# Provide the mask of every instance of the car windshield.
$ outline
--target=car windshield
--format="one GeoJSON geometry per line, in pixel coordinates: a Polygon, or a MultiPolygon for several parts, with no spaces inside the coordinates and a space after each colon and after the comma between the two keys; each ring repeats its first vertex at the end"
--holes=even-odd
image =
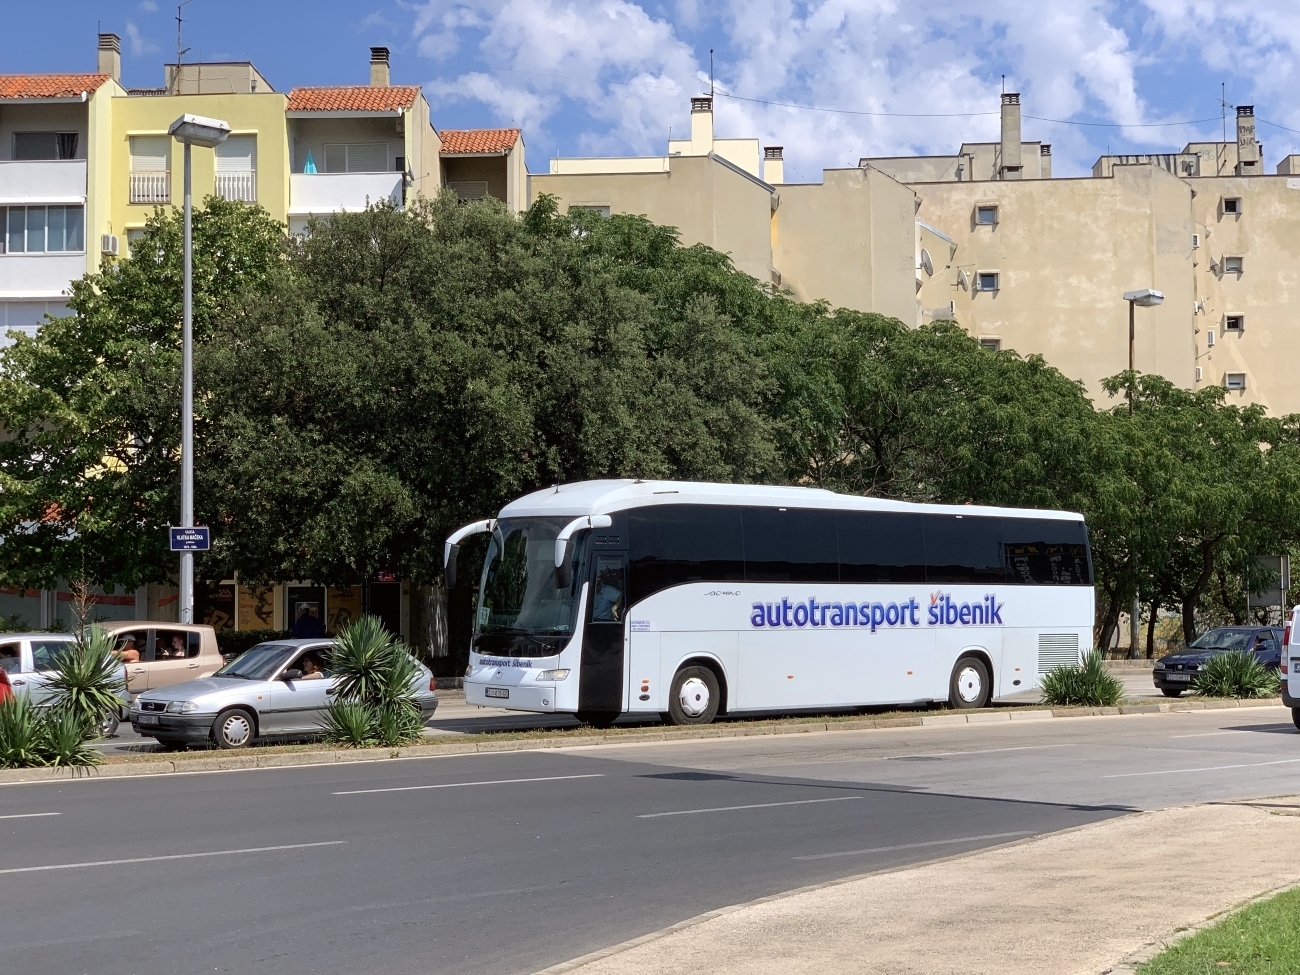
{"type": "Polygon", "coordinates": [[[219,670],[214,676],[255,680],[267,680],[287,659],[300,648],[292,645],[276,644],[259,644],[219,670]]]}
{"type": "Polygon", "coordinates": [[[521,635],[531,637],[566,636],[572,633],[576,623],[578,595],[581,590],[582,573],[580,569],[587,532],[579,532],[570,547],[573,571],[572,584],[565,589],[557,589],[554,562],[555,539],[570,518],[502,519],[492,533],[481,582],[476,630],[478,634],[521,635]]]}
{"type": "Polygon", "coordinates": [[[1255,630],[1247,628],[1216,628],[1208,631],[1190,644],[1189,649],[1251,650],[1254,645],[1255,630]]]}

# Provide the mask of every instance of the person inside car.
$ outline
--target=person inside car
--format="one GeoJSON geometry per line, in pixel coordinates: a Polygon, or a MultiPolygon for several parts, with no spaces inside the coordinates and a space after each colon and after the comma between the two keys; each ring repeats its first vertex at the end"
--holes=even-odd
{"type": "Polygon", "coordinates": [[[186,654],[185,639],[179,634],[173,634],[170,643],[170,656],[173,658],[185,658],[186,654]]]}
{"type": "Polygon", "coordinates": [[[324,679],[325,675],[322,668],[319,658],[313,653],[308,653],[300,659],[299,664],[302,674],[301,680],[324,679]]]}
{"type": "Polygon", "coordinates": [[[18,670],[20,666],[20,657],[17,645],[9,644],[10,645],[0,646],[0,672],[6,672],[11,669],[18,670]]]}
{"type": "Polygon", "coordinates": [[[126,634],[122,639],[116,651],[118,657],[124,663],[135,663],[140,661],[141,655],[136,646],[136,637],[132,634],[126,634]]]}

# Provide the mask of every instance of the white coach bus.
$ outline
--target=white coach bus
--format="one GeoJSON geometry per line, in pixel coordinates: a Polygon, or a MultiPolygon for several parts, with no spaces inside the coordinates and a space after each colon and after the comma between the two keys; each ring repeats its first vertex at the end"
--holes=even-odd
{"type": "Polygon", "coordinates": [[[445,555],[449,579],[454,581],[459,543],[471,534],[490,532],[465,683],[466,703],[537,712],[567,712],[600,727],[627,713],[657,713],[676,724],[706,724],[722,713],[827,709],[946,701],[956,708],[974,708],[1034,688],[1052,666],[1077,663],[1091,641],[1094,601],[1088,533],[1082,515],[1058,511],[910,504],[802,488],[607,479],[564,485],[527,495],[505,506],[496,518],[467,525],[448,538],[445,555]]]}

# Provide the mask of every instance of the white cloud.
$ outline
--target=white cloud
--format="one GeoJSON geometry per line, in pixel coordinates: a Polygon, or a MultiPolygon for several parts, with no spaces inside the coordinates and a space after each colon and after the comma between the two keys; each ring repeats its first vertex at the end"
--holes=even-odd
{"type": "Polygon", "coordinates": [[[139,56],[149,53],[154,53],[160,50],[156,44],[144,37],[134,23],[128,21],[126,28],[131,56],[139,56]]]}
{"type": "MultiPolygon", "coordinates": [[[[821,167],[853,165],[860,156],[955,152],[961,142],[997,139],[1000,75],[1022,96],[1025,138],[1053,142],[1057,172],[1085,172],[1109,140],[1158,152],[1196,136],[1186,127],[1140,128],[1136,125],[1182,118],[1186,107],[1167,107],[1139,84],[1145,67],[1194,53],[1187,70],[1244,71],[1249,64],[1255,92],[1281,101],[1295,88],[1300,47],[1300,5],[1291,0],[1259,0],[1250,8],[1214,0],[1140,0],[1140,6],[1113,0],[988,0],[977,7],[958,0],[691,0],[665,0],[659,15],[643,0],[434,0],[417,9],[415,24],[419,53],[447,64],[473,62],[473,69],[433,82],[429,92],[441,98],[476,101],[529,130],[530,145],[559,153],[662,151],[669,125],[683,133],[689,124],[687,96],[704,88],[709,46],[716,46],[719,89],[760,101],[718,98],[716,127],[721,136],[754,136],[786,147],[787,166],[798,178],[817,179],[821,167]],[[792,110],[758,101],[795,103],[881,114],[840,114],[792,110]],[[1058,124],[1043,119],[1110,121],[1125,126],[1109,130],[1058,124]]],[[[1300,128],[1300,105],[1276,119],[1300,128]]]]}
{"type": "Polygon", "coordinates": [[[139,4],[139,9],[146,12],[157,12],[159,8],[155,0],[142,0],[139,4]]]}

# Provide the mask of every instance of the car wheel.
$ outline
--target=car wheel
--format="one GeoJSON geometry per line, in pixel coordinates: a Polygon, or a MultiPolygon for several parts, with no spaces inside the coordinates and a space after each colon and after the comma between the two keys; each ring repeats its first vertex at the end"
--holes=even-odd
{"type": "Polygon", "coordinates": [[[108,738],[114,735],[119,726],[119,717],[115,714],[111,713],[102,717],[97,725],[96,730],[100,738],[108,738]]]}
{"type": "Polygon", "coordinates": [[[956,662],[950,680],[950,691],[949,704],[955,709],[976,709],[986,707],[991,696],[991,683],[987,667],[982,660],[973,656],[964,656],[956,662]]]}
{"type": "Polygon", "coordinates": [[[672,681],[669,698],[669,720],[676,725],[698,725],[709,724],[715,719],[721,704],[721,693],[717,677],[711,669],[701,666],[689,666],[680,669],[672,681]]]}
{"type": "Polygon", "coordinates": [[[1180,688],[1174,688],[1166,687],[1160,689],[1165,697],[1176,698],[1180,697],[1184,689],[1180,688]]]}
{"type": "Polygon", "coordinates": [[[1293,722],[1298,729],[1300,729],[1300,707],[1296,708],[1292,708],[1292,712],[1293,722]]]}
{"type": "Polygon", "coordinates": [[[256,737],[256,724],[252,714],[242,708],[231,708],[219,714],[213,725],[211,735],[219,748],[232,749],[247,747],[256,737]]]}

